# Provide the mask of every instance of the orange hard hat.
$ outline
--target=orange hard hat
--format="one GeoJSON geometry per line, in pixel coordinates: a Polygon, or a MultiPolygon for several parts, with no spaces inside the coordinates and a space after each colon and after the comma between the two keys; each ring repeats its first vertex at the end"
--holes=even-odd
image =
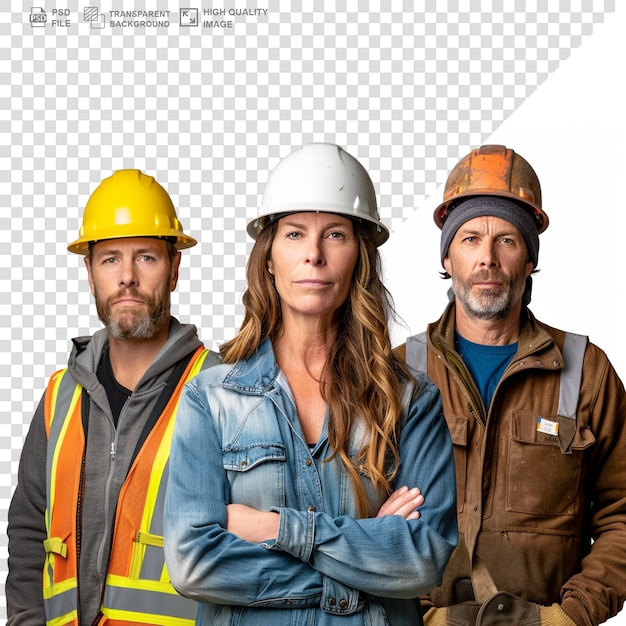
{"type": "Polygon", "coordinates": [[[500,196],[514,200],[529,211],[533,217],[539,234],[548,227],[549,221],[547,214],[542,210],[542,200],[540,182],[534,170],[526,160],[514,151],[501,145],[484,145],[462,158],[452,170],[446,182],[443,201],[434,212],[434,220],[441,229],[447,217],[461,199],[484,195],[500,196]]]}

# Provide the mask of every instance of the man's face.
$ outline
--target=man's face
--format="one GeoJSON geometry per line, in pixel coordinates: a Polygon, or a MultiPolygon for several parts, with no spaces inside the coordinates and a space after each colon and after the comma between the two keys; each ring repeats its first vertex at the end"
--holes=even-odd
{"type": "Polygon", "coordinates": [[[444,267],[451,276],[454,294],[467,314],[474,318],[488,320],[503,319],[513,312],[519,310],[525,287],[526,279],[532,272],[533,264],[528,258],[527,247],[521,232],[509,222],[501,218],[490,216],[481,216],[468,221],[459,228],[450,245],[448,254],[444,260],[444,267]]]}
{"type": "Polygon", "coordinates": [[[95,299],[98,315],[112,337],[137,340],[151,339],[169,323],[170,313],[170,293],[176,287],[180,257],[180,252],[170,261],[166,242],[157,239],[137,237],[106,240],[93,245],[90,256],[85,258],[91,291],[95,299]]]}

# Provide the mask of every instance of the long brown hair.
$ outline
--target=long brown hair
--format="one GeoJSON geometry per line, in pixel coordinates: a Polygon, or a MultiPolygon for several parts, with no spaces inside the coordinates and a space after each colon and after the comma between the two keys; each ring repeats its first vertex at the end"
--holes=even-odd
{"type": "MultiPolygon", "coordinates": [[[[405,365],[392,351],[388,328],[388,317],[394,314],[391,297],[380,278],[380,257],[370,230],[354,220],[355,234],[359,243],[359,252],[353,276],[350,293],[339,321],[336,339],[327,358],[320,383],[322,395],[329,406],[328,436],[333,453],[328,461],[340,456],[355,490],[359,514],[364,517],[373,515],[361,477],[367,476],[376,487],[388,494],[393,490],[393,484],[399,462],[398,449],[398,434],[402,410],[401,396],[404,382],[412,377],[405,365]],[[349,445],[356,419],[364,425],[366,435],[363,445],[354,458],[349,457],[349,445]]],[[[243,298],[245,316],[239,333],[220,348],[223,363],[250,358],[266,338],[278,339],[282,330],[282,320],[280,300],[267,269],[277,222],[273,222],[260,231],[247,265],[248,286],[243,298]]]]}

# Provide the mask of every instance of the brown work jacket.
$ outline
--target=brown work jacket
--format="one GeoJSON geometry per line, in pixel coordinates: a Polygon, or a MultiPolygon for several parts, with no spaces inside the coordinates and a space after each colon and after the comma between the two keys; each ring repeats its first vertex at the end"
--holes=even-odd
{"type": "MultiPolygon", "coordinates": [[[[557,412],[564,332],[538,322],[528,310],[524,310],[517,353],[503,375],[487,412],[471,375],[454,348],[455,306],[452,302],[439,320],[427,329],[428,373],[442,393],[444,411],[454,446],[457,481],[459,543],[449,562],[442,584],[431,592],[425,606],[449,606],[470,599],[472,566],[467,546],[475,545],[471,558],[485,565],[498,588],[544,606],[558,602],[576,624],[595,625],[618,613],[626,597],[626,397],[623,385],[603,351],[589,342],[585,351],[577,416],[571,444],[564,454],[558,435],[541,432],[537,423],[556,424],[565,421],[557,412]]],[[[395,351],[403,357],[407,356],[405,343],[395,351]]]]}

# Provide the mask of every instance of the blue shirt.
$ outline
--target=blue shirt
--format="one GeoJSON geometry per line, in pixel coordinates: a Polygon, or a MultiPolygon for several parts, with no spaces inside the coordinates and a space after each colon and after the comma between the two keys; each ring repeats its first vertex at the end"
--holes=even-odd
{"type": "MultiPolygon", "coordinates": [[[[399,439],[400,462],[396,485],[419,486],[425,497],[418,520],[406,520],[400,516],[359,519],[353,491],[341,461],[324,462],[331,454],[325,427],[317,445],[310,451],[302,432],[287,381],[278,368],[270,341],[266,341],[249,361],[218,365],[198,374],[184,389],[172,443],[165,520],[165,550],[169,572],[176,589],[201,603],[196,624],[252,626],[305,624],[355,626],[411,625],[418,623],[415,598],[438,584],[457,540],[455,478],[451,441],[445,422],[438,390],[424,375],[419,376],[420,393],[412,402],[410,385],[405,388],[403,423],[399,439]],[[273,510],[281,513],[277,539],[260,544],[247,542],[226,531],[226,504],[239,502],[261,510],[273,510]]],[[[387,497],[362,478],[375,511],[387,497]]],[[[360,447],[358,428],[350,448],[353,455],[360,447]]]]}
{"type": "Polygon", "coordinates": [[[518,348],[518,343],[503,345],[489,345],[473,343],[464,338],[455,331],[455,347],[468,368],[481,395],[485,407],[488,412],[495,390],[504,372],[517,352],[518,348]]]}

